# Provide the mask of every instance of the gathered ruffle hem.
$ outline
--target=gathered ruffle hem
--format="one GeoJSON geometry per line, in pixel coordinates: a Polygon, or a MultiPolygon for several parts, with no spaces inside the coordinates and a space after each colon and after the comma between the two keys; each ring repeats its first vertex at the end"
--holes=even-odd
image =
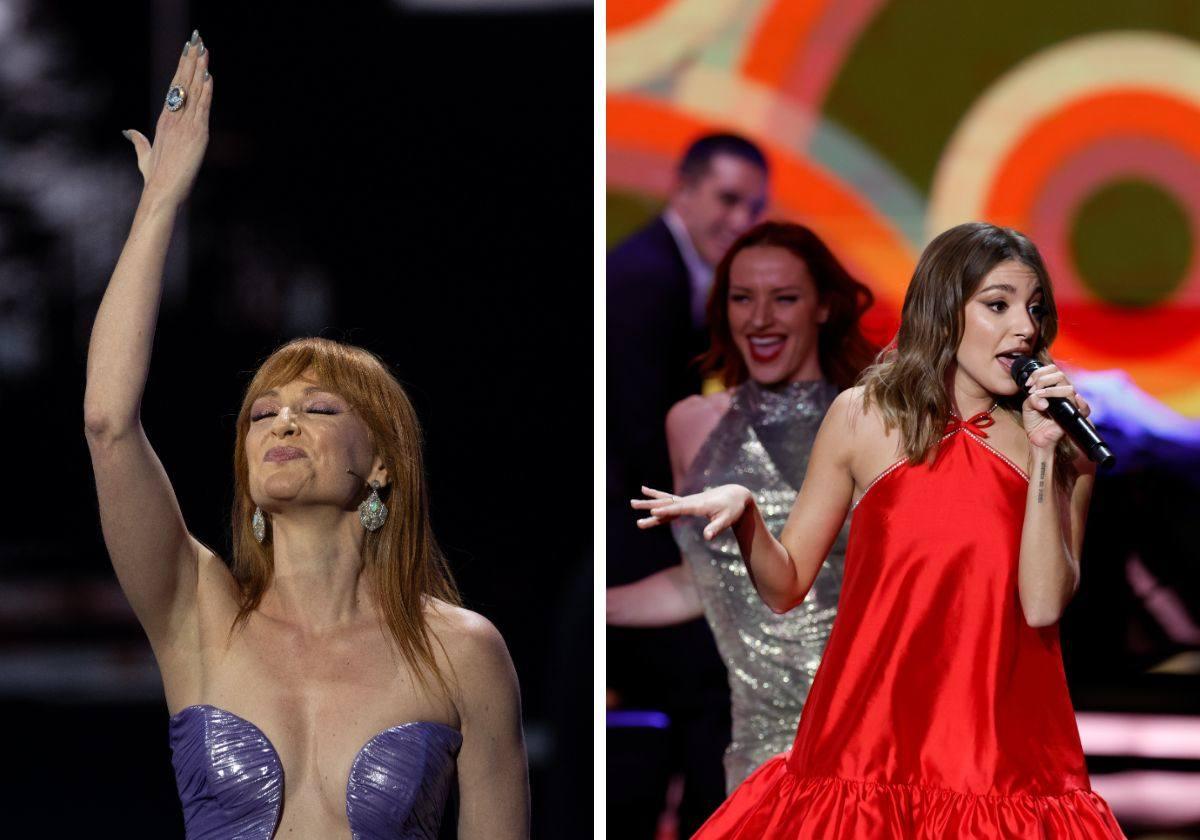
{"type": "Polygon", "coordinates": [[[794,840],[1001,840],[1012,838],[1047,840],[1120,840],[1125,837],[1104,800],[1091,790],[1077,789],[1053,796],[1028,793],[977,795],[910,784],[849,780],[826,776],[801,776],[787,765],[787,753],[772,758],[753,773],[693,836],[702,840],[763,840],[767,837],[794,840]]]}

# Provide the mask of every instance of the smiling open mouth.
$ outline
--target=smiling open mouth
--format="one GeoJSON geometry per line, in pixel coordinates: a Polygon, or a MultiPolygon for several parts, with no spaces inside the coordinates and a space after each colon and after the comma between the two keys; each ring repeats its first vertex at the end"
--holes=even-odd
{"type": "Polygon", "coordinates": [[[786,343],[786,335],[772,335],[770,336],[749,336],[750,353],[752,358],[758,362],[769,362],[779,357],[786,343]]]}

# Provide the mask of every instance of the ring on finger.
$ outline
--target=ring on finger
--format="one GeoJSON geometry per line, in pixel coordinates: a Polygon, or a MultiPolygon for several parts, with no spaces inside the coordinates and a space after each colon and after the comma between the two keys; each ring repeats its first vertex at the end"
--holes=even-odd
{"type": "Polygon", "coordinates": [[[169,89],[165,99],[166,108],[173,113],[183,108],[186,100],[186,91],[181,85],[173,84],[169,89]]]}

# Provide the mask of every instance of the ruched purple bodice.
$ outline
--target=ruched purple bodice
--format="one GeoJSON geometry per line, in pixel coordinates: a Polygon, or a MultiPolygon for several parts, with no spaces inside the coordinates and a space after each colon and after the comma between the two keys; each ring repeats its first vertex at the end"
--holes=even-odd
{"type": "MultiPolygon", "coordinates": [[[[255,725],[231,712],[209,705],[193,705],[170,717],[170,740],[178,790],[182,802],[187,840],[271,840],[282,812],[284,773],[277,753],[266,735],[255,725]]],[[[353,840],[436,840],[463,736],[455,729],[440,723],[419,721],[392,727],[372,737],[353,760],[346,789],[346,810],[353,840]]]]}

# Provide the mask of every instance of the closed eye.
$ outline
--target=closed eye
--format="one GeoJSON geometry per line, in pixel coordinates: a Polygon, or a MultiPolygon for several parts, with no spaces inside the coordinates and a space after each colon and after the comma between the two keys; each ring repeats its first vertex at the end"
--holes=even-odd
{"type": "MultiPolygon", "coordinates": [[[[314,408],[305,409],[306,413],[333,415],[340,413],[335,409],[329,408],[314,408]]],[[[251,416],[251,422],[255,422],[268,417],[276,416],[278,412],[267,411],[251,416]]]]}

